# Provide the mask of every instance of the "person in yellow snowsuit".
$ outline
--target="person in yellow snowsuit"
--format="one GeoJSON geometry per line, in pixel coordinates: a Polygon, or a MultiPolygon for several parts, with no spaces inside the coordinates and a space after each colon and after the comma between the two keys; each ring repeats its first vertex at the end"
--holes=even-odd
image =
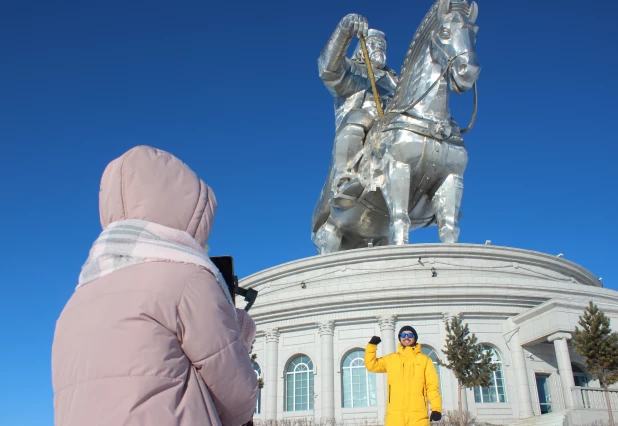
{"type": "Polygon", "coordinates": [[[399,332],[399,343],[397,352],[386,355],[380,358],[376,358],[377,346],[381,341],[380,337],[373,336],[366,348],[364,359],[366,369],[371,372],[378,373],[387,373],[387,404],[385,426],[429,426],[431,421],[437,421],[441,420],[442,403],[439,388],[439,379],[432,360],[421,352],[421,345],[417,343],[418,335],[414,328],[405,325],[399,332]],[[428,417],[428,401],[432,411],[428,417]]]}

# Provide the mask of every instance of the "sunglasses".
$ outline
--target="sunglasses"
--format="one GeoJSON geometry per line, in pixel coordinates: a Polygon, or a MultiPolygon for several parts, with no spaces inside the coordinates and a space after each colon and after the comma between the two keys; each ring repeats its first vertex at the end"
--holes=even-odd
{"type": "Polygon", "coordinates": [[[401,333],[400,336],[400,338],[406,338],[404,337],[413,338],[414,336],[414,334],[412,333],[401,333]]]}

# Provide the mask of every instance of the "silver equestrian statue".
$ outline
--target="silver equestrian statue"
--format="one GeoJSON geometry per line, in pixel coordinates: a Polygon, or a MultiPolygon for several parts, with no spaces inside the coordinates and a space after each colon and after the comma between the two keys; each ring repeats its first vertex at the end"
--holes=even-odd
{"type": "Polygon", "coordinates": [[[336,134],[330,171],[313,214],[312,239],[319,253],[325,253],[370,246],[407,244],[410,230],[437,224],[440,240],[444,243],[458,243],[460,208],[463,192],[463,175],[469,158],[461,135],[472,128],[476,114],[477,100],[476,83],[480,70],[474,47],[476,41],[478,6],[465,0],[436,0],[417,30],[407,52],[399,77],[385,66],[386,40],[382,32],[368,29],[366,18],[349,14],[338,25],[318,61],[320,76],[335,99],[336,134]],[[459,94],[474,88],[474,109],[470,125],[462,130],[452,118],[449,109],[449,91],[459,94]],[[371,81],[362,51],[357,48],[351,60],[344,56],[354,35],[366,37],[367,51],[376,81],[377,95],[385,112],[380,117],[371,94],[371,81]]]}

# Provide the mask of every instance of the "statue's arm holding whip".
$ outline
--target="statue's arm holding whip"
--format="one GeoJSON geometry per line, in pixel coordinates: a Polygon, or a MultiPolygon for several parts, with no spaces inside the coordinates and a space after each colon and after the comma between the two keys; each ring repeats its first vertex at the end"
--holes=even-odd
{"type": "Polygon", "coordinates": [[[343,80],[348,70],[346,54],[354,37],[359,35],[366,36],[368,31],[368,24],[366,18],[357,14],[348,14],[339,23],[322,52],[318,60],[318,64],[319,74],[327,88],[335,95],[345,97],[345,92],[349,90],[354,91],[355,89],[348,86],[343,80]]]}

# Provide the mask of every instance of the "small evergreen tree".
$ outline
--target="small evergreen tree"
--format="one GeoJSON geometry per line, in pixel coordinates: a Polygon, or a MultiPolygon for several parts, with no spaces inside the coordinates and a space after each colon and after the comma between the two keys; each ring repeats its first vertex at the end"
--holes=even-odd
{"type": "Polygon", "coordinates": [[[476,336],[470,332],[467,324],[457,317],[452,317],[450,321],[445,320],[445,326],[447,333],[446,343],[443,351],[448,362],[445,363],[438,359],[438,364],[452,370],[458,382],[458,405],[460,425],[464,425],[464,416],[461,397],[462,389],[475,387],[477,386],[486,387],[491,385],[492,373],[496,369],[496,365],[492,363],[491,352],[483,350],[482,345],[478,344],[476,336]]]}
{"type": "Polygon", "coordinates": [[[612,410],[608,388],[612,384],[618,382],[618,334],[610,329],[610,322],[603,312],[591,300],[583,315],[579,317],[578,323],[582,328],[575,327],[575,336],[573,340],[573,345],[576,350],[584,359],[588,372],[597,376],[604,391],[609,417],[609,422],[610,426],[614,425],[612,410]]]}
{"type": "MultiPolygon", "coordinates": [[[[253,353],[252,354],[253,348],[253,346],[255,342],[255,338],[254,340],[251,347],[250,358],[253,364],[257,362],[257,354],[253,353]]],[[[259,389],[263,389],[264,385],[264,380],[262,377],[258,377],[258,387],[259,389]]]]}

